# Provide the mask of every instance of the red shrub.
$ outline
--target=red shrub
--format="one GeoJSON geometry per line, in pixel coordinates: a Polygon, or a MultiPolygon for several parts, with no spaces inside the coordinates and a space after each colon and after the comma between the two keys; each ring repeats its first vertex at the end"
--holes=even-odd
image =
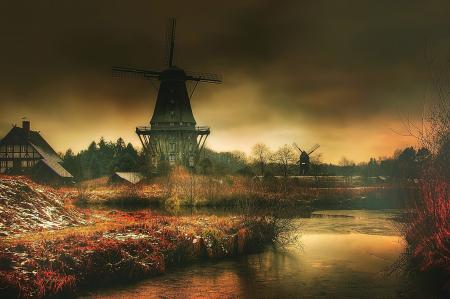
{"type": "Polygon", "coordinates": [[[422,198],[415,206],[410,213],[411,217],[405,227],[405,233],[406,239],[412,251],[412,257],[418,264],[421,271],[425,271],[438,269],[446,273],[450,277],[450,201],[449,197],[450,186],[449,182],[423,181],[421,187],[422,198]]]}

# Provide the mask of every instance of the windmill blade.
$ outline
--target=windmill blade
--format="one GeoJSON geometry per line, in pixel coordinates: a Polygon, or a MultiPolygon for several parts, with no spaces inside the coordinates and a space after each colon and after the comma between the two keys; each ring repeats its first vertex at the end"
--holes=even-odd
{"type": "Polygon", "coordinates": [[[166,54],[165,58],[166,60],[166,64],[169,68],[173,66],[174,50],[175,39],[176,19],[174,18],[169,18],[168,23],[166,37],[166,54]]]}
{"type": "Polygon", "coordinates": [[[187,78],[187,80],[197,81],[201,82],[214,83],[218,84],[222,83],[222,76],[218,74],[208,73],[188,72],[186,72],[187,78]]]}
{"type": "Polygon", "coordinates": [[[128,68],[118,67],[113,67],[112,69],[112,73],[113,77],[125,78],[144,79],[159,79],[161,72],[157,71],[128,68]]]}
{"type": "Polygon", "coordinates": [[[294,141],[293,145],[301,152],[303,152],[303,151],[294,141]]]}
{"type": "Polygon", "coordinates": [[[321,146],[318,144],[316,144],[312,147],[311,148],[308,152],[308,155],[312,154],[315,150],[316,150],[321,146]]]}

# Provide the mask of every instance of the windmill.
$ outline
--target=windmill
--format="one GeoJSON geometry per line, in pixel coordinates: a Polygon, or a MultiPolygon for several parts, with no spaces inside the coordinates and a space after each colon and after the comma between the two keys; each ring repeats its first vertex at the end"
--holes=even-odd
{"type": "Polygon", "coordinates": [[[320,147],[320,145],[316,144],[307,151],[303,150],[295,143],[294,142],[294,146],[300,151],[300,155],[299,160],[297,163],[299,164],[299,174],[302,175],[306,175],[308,172],[310,165],[310,155],[320,147]]]}
{"type": "Polygon", "coordinates": [[[113,77],[119,77],[145,79],[160,82],[154,112],[149,125],[136,127],[136,132],[145,150],[150,156],[154,169],[166,161],[170,165],[182,165],[190,167],[195,167],[206,140],[210,133],[210,128],[205,126],[197,126],[190,103],[190,99],[199,83],[223,83],[221,78],[218,74],[188,72],[174,65],[175,36],[176,20],[172,18],[169,22],[167,35],[166,68],[162,70],[149,70],[119,67],[113,67],[113,77]],[[193,82],[193,89],[188,93],[186,82],[193,82]]]}

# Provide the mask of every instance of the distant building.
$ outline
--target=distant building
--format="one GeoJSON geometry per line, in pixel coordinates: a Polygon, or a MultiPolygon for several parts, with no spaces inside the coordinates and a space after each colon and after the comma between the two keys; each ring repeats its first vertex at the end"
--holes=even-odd
{"type": "Polygon", "coordinates": [[[109,179],[108,183],[111,184],[123,184],[127,185],[132,184],[130,185],[135,185],[142,181],[144,177],[141,173],[135,172],[115,172],[109,179]]]}
{"type": "Polygon", "coordinates": [[[9,132],[0,142],[0,173],[5,174],[22,174],[31,175],[34,180],[44,183],[53,184],[62,184],[72,182],[73,176],[65,169],[61,165],[62,160],[49,144],[44,139],[39,132],[30,130],[30,121],[23,121],[22,128],[15,126],[9,132]]]}

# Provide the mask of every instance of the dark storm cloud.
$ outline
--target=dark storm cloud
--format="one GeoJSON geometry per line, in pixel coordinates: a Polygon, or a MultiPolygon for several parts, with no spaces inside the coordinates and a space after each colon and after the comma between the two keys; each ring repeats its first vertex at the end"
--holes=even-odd
{"type": "Polygon", "coordinates": [[[114,65],[159,68],[164,66],[165,33],[167,17],[176,16],[178,21],[175,62],[188,70],[223,73],[226,85],[202,87],[195,96],[195,105],[204,111],[213,110],[225,100],[233,104],[222,109],[237,109],[245,99],[234,93],[234,98],[213,97],[218,93],[250,84],[260,99],[254,101],[252,113],[231,119],[215,119],[217,127],[253,127],[261,122],[260,114],[272,121],[282,119],[287,124],[297,124],[300,114],[304,127],[310,127],[317,121],[330,126],[329,130],[358,124],[361,119],[381,117],[387,112],[418,104],[422,99],[428,76],[425,55],[428,47],[437,53],[448,52],[450,44],[450,1],[248,1],[193,1],[18,1],[0,4],[0,70],[1,131],[5,131],[5,123],[16,121],[8,108],[32,115],[58,115],[62,110],[89,111],[80,122],[95,122],[87,117],[92,114],[101,122],[111,111],[127,120],[140,111],[139,119],[149,119],[154,101],[154,91],[149,83],[112,79],[110,69],[114,65]]]}

